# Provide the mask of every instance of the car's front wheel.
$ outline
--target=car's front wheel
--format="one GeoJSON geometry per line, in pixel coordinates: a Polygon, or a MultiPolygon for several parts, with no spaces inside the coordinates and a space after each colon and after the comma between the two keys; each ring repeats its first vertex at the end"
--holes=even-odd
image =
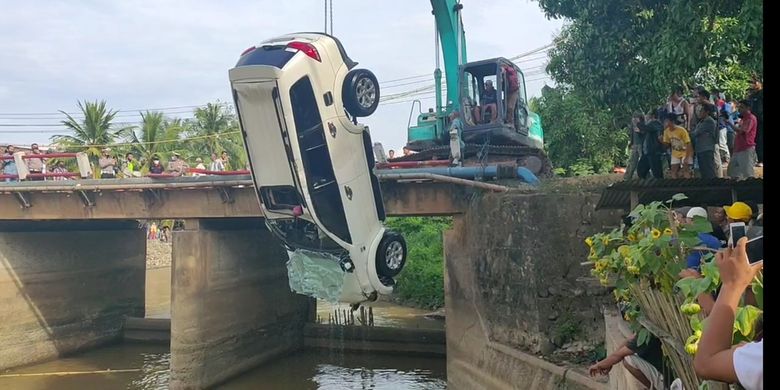
{"type": "Polygon", "coordinates": [[[407,248],[405,240],[402,235],[391,231],[387,231],[381,241],[377,251],[376,260],[376,264],[379,275],[385,277],[392,278],[398,275],[405,265],[407,254],[407,248]]]}
{"type": "Polygon", "coordinates": [[[342,89],[342,98],[346,109],[351,116],[356,117],[365,117],[369,116],[375,112],[378,106],[380,97],[380,91],[378,81],[371,71],[364,69],[354,69],[347,74],[344,81],[342,89]]]}

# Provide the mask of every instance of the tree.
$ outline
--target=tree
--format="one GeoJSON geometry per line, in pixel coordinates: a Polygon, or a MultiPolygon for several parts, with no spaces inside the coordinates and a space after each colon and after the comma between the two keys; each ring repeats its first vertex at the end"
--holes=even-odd
{"type": "Polygon", "coordinates": [[[629,113],[638,109],[648,109],[663,102],[673,86],[701,84],[710,89],[722,89],[725,78],[739,75],[738,83],[726,87],[739,98],[748,86],[745,74],[763,74],[763,39],[762,0],[642,0],[631,2],[620,0],[537,0],[549,18],[568,18],[571,22],[555,41],[555,48],[550,51],[550,61],[547,69],[557,83],[571,86],[582,96],[608,107],[616,114],[629,113]]]}
{"type": "Polygon", "coordinates": [[[132,131],[128,132],[128,140],[132,145],[130,149],[138,158],[144,157],[149,162],[154,155],[158,155],[162,158],[166,158],[169,152],[176,151],[181,151],[183,148],[179,141],[180,135],[183,130],[181,120],[177,118],[170,120],[165,118],[163,112],[153,112],[148,111],[140,113],[142,121],[141,127],[132,131]]]}
{"type": "Polygon", "coordinates": [[[247,160],[242,138],[239,132],[237,120],[231,109],[220,103],[209,103],[204,107],[196,109],[192,120],[188,121],[189,128],[186,132],[185,137],[187,144],[187,150],[194,156],[208,156],[212,153],[219,153],[227,151],[235,161],[231,165],[231,169],[241,169],[247,160]]]}
{"type": "MultiPolygon", "coordinates": [[[[131,131],[132,127],[122,127],[117,129],[111,124],[117,112],[107,108],[105,100],[92,102],[77,102],[84,118],[79,120],[63,111],[59,111],[67,117],[61,123],[73,133],[56,135],[51,137],[52,142],[67,150],[87,153],[94,166],[100,156],[102,148],[113,143],[116,138],[127,132],[131,131]]],[[[96,174],[100,170],[92,169],[96,174]]]]}
{"type": "Polygon", "coordinates": [[[532,110],[544,118],[545,146],[554,164],[563,169],[562,173],[571,176],[578,175],[607,173],[616,165],[622,165],[626,159],[627,132],[623,131],[623,122],[614,122],[608,107],[594,106],[590,100],[579,95],[567,87],[563,86],[556,88],[544,87],[541,98],[534,98],[531,102],[532,110]]]}

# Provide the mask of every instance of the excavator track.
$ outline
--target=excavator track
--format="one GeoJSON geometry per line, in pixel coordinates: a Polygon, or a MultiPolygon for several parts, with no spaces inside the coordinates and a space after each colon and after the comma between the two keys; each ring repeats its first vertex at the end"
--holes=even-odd
{"type": "MultiPolygon", "coordinates": [[[[524,146],[493,145],[467,144],[462,151],[464,165],[473,165],[479,162],[481,157],[480,152],[486,152],[488,157],[503,159],[516,163],[521,166],[525,165],[524,160],[530,157],[536,157],[541,164],[537,176],[542,177],[553,177],[553,167],[549,158],[543,150],[524,146]]],[[[450,155],[450,145],[434,146],[406,156],[394,158],[389,162],[416,161],[441,160],[449,159],[450,155]]]]}

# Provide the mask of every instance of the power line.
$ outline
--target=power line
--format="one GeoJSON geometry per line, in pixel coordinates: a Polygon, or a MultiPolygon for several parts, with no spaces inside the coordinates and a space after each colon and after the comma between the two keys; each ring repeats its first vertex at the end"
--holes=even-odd
{"type": "MultiPolygon", "coordinates": [[[[190,108],[194,109],[206,107],[209,104],[179,106],[156,108],[147,108],[127,109],[113,110],[118,113],[124,112],[134,112],[157,111],[163,111],[178,110],[190,108]]],[[[22,113],[16,112],[18,113],[0,113],[0,116],[8,116],[12,115],[25,116],[62,116],[63,112],[52,112],[22,113]]],[[[222,102],[212,103],[213,104],[224,107],[232,107],[232,104],[222,102]]],[[[83,112],[66,112],[64,113],[72,116],[83,115],[83,112]]]]}

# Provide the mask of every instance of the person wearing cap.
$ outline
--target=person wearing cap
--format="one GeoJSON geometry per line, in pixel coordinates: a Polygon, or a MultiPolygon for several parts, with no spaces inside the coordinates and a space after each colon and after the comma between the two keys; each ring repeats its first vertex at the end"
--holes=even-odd
{"type": "MultiPolygon", "coordinates": [[[[698,236],[700,242],[697,246],[705,246],[710,249],[719,250],[722,246],[720,240],[710,233],[699,233],[698,236]]],[[[685,220],[685,223],[689,225],[693,224],[696,220],[698,218],[709,223],[707,211],[701,207],[692,207],[687,213],[685,220]]],[[[690,253],[686,260],[687,264],[687,268],[694,269],[698,271],[700,268],[702,258],[705,252],[695,250],[690,253]]]]}
{"type": "Polygon", "coordinates": [[[180,159],[180,154],[177,152],[173,152],[172,156],[167,168],[166,173],[170,174],[174,176],[182,176],[186,171],[187,167],[183,160],[180,159]]]}
{"type": "MultiPolygon", "coordinates": [[[[763,229],[761,226],[749,225],[753,216],[753,210],[747,203],[741,202],[735,202],[731,205],[723,206],[725,213],[729,223],[742,222],[746,224],[746,236],[750,239],[763,235],[763,229]]],[[[728,230],[727,235],[731,233],[728,230]]]]}
{"type": "Polygon", "coordinates": [[[105,179],[108,178],[115,178],[116,176],[115,170],[117,162],[115,158],[110,155],[111,148],[105,148],[102,150],[102,154],[99,159],[99,163],[101,175],[101,178],[105,179]]]}

